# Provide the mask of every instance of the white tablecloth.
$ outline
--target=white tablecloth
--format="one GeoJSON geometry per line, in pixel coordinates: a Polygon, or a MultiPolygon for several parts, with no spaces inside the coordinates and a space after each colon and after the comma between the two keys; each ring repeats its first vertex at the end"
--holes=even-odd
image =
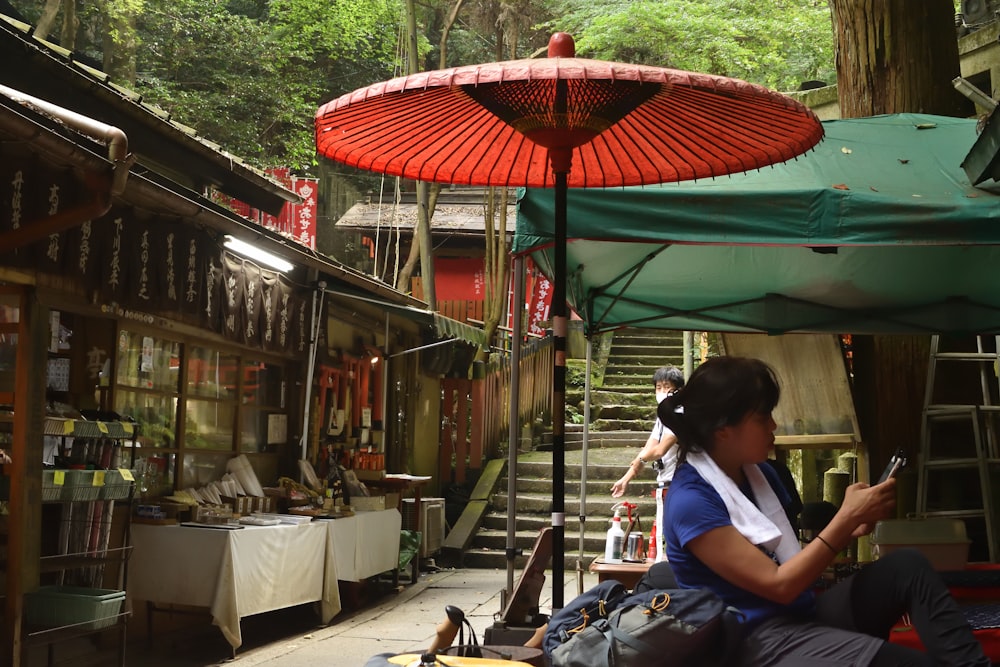
{"type": "MultiPolygon", "coordinates": [[[[320,600],[322,622],[327,623],[341,610],[336,557],[328,545],[330,532],[325,523],[313,522],[308,524],[242,528],[233,531],[200,527],[132,525],[133,553],[129,563],[127,590],[129,598],[157,603],[208,607],[215,623],[235,650],[242,644],[240,617],[320,600]]],[[[392,538],[398,542],[398,523],[392,538]]]]}
{"type": "Polygon", "coordinates": [[[396,568],[398,564],[401,516],[398,510],[394,508],[380,511],[361,511],[350,517],[324,521],[328,528],[328,550],[333,553],[337,568],[337,575],[340,580],[356,582],[396,568]]]}

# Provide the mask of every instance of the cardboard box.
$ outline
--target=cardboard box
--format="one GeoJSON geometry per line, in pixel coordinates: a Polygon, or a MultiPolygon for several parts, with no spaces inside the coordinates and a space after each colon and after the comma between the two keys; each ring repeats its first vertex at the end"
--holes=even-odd
{"type": "Polygon", "coordinates": [[[382,495],[362,496],[352,496],[350,499],[350,505],[353,510],[358,511],[373,511],[398,508],[399,502],[400,494],[391,492],[382,495]]]}
{"type": "Polygon", "coordinates": [[[275,511],[276,503],[274,498],[269,496],[264,496],[262,497],[249,497],[252,502],[251,512],[272,513],[275,511]]]}
{"type": "Polygon", "coordinates": [[[232,506],[233,512],[242,516],[246,516],[252,513],[253,498],[248,496],[236,496],[238,497],[220,496],[223,502],[232,506]]]}
{"type": "Polygon", "coordinates": [[[967,565],[969,548],[971,541],[967,538],[965,524],[961,519],[934,518],[885,520],[877,523],[871,539],[873,557],[878,558],[898,549],[909,547],[916,548],[926,556],[937,571],[950,571],[961,570],[967,565]]]}
{"type": "Polygon", "coordinates": [[[380,470],[376,470],[354,469],[353,471],[358,480],[365,481],[380,480],[385,478],[386,472],[384,469],[380,470]]]}

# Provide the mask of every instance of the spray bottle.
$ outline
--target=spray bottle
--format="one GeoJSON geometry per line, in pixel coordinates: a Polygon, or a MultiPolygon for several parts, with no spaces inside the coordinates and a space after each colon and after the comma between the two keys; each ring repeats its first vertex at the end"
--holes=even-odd
{"type": "Polygon", "coordinates": [[[605,557],[604,559],[606,563],[620,563],[622,560],[622,555],[624,544],[624,532],[621,526],[620,506],[615,508],[611,526],[607,532],[606,540],[605,557]]]}

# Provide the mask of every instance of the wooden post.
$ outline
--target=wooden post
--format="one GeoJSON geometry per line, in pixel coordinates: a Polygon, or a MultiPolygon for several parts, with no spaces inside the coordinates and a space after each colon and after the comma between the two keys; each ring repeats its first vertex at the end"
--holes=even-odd
{"type": "Polygon", "coordinates": [[[12,457],[13,463],[8,466],[11,480],[7,567],[7,585],[4,621],[5,648],[0,664],[19,667],[22,663],[23,594],[38,587],[39,580],[42,455],[42,428],[45,417],[45,375],[38,370],[46,368],[46,352],[45,341],[49,341],[47,309],[38,303],[35,291],[25,291],[20,298],[17,355],[16,359],[12,457]]]}
{"type": "Polygon", "coordinates": [[[469,452],[469,396],[471,389],[471,384],[468,380],[460,379],[454,381],[456,389],[457,411],[457,418],[451,428],[457,431],[455,441],[456,445],[455,482],[462,485],[465,481],[467,464],[466,460],[469,452]]]}
{"type": "MultiPolygon", "coordinates": [[[[471,383],[471,394],[472,402],[469,455],[471,468],[481,469],[483,465],[484,437],[484,427],[492,426],[486,423],[487,413],[486,391],[487,387],[486,366],[485,362],[474,362],[473,367],[473,379],[471,383]]],[[[494,403],[494,409],[499,411],[501,403],[494,403]]]]}
{"type": "Polygon", "coordinates": [[[452,458],[453,449],[452,436],[454,411],[453,407],[454,395],[454,388],[451,381],[445,379],[441,381],[443,394],[441,407],[442,417],[439,434],[439,479],[442,484],[453,481],[452,458]]]}

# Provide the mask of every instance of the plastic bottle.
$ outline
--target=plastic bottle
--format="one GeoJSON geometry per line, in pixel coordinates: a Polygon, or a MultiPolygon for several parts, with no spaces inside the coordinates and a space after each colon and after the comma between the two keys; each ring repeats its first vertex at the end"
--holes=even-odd
{"type": "Polygon", "coordinates": [[[657,525],[655,520],[653,520],[648,542],[648,547],[646,557],[649,560],[655,560],[657,555],[657,525]]]}
{"type": "Polygon", "coordinates": [[[622,555],[624,544],[624,532],[621,526],[620,508],[616,508],[611,526],[607,532],[605,554],[605,563],[620,563],[622,560],[622,555]]]}

